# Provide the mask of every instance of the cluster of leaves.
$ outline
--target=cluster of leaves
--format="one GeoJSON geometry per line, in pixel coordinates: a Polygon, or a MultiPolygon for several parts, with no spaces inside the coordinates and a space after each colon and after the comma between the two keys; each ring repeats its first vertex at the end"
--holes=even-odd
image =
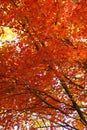
{"type": "Polygon", "coordinates": [[[17,38],[13,41],[5,40],[0,48],[0,127],[4,130],[17,129],[21,129],[25,130],[30,129],[30,130],[42,128],[44,129],[49,127],[52,129],[62,128],[70,130],[78,130],[80,129],[85,130],[87,127],[87,64],[87,39],[86,35],[87,23],[87,0],[0,0],[0,36],[4,35],[4,27],[8,27],[13,30],[13,32],[17,34],[17,38]]]}

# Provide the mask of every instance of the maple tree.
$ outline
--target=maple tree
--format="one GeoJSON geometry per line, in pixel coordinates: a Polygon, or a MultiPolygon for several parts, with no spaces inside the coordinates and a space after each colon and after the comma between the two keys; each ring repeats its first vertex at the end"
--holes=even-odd
{"type": "Polygon", "coordinates": [[[42,128],[44,130],[49,128],[53,130],[59,129],[76,130],[86,130],[87,126],[87,37],[86,33],[87,25],[87,0],[0,0],[0,33],[1,37],[0,46],[0,129],[7,130],[12,130],[10,129],[19,130],[32,130],[36,129],[38,130],[42,128]],[[16,38],[12,40],[11,37],[6,39],[5,33],[6,26],[8,31],[11,29],[10,34],[12,31],[14,35],[15,33],[16,38]]]}

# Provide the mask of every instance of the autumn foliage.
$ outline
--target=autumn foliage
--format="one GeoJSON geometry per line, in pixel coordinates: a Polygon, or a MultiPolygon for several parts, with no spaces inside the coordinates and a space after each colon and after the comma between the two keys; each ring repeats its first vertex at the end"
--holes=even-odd
{"type": "Polygon", "coordinates": [[[87,0],[0,0],[0,34],[1,40],[5,33],[4,28],[9,27],[17,37],[13,40],[6,40],[0,41],[0,129],[7,130],[48,130],[49,127],[52,130],[57,130],[58,128],[66,130],[87,130],[87,0]]]}

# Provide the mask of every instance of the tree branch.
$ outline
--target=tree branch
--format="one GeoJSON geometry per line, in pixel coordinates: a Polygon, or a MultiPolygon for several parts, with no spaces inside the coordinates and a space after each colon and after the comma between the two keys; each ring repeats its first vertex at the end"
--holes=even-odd
{"type": "Polygon", "coordinates": [[[66,84],[64,80],[61,80],[61,83],[65,91],[71,100],[73,105],[77,112],[80,118],[80,119],[85,126],[87,126],[87,122],[81,111],[79,107],[75,101],[71,93],[66,84]]]}

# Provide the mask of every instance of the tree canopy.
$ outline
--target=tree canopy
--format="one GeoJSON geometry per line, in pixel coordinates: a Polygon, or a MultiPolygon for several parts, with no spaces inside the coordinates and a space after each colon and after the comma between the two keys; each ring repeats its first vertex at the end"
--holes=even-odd
{"type": "Polygon", "coordinates": [[[58,130],[58,128],[62,130],[87,130],[87,31],[87,0],[0,0],[0,129],[7,130],[58,130]]]}

